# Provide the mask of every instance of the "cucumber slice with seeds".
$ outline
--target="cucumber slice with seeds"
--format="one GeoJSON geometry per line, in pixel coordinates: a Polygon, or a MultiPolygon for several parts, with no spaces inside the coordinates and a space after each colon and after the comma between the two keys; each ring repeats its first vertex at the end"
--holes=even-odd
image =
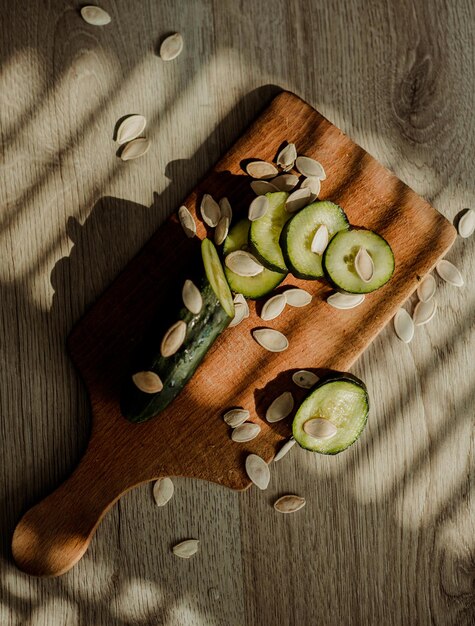
{"type": "Polygon", "coordinates": [[[287,268],[279,242],[282,230],[286,222],[293,216],[286,210],[285,203],[289,194],[285,192],[266,193],[266,196],[269,200],[269,206],[264,216],[252,222],[249,234],[249,239],[250,251],[269,269],[278,272],[287,273],[287,268]]]}

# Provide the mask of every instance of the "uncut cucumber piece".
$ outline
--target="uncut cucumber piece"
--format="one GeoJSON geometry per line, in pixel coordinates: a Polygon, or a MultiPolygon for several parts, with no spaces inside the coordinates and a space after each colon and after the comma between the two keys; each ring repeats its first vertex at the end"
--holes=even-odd
{"type": "Polygon", "coordinates": [[[362,294],[374,291],[388,282],[393,274],[395,265],[394,255],[388,242],[374,231],[362,229],[353,229],[348,231],[341,231],[335,235],[329,243],[323,255],[323,266],[325,273],[331,282],[338,288],[350,293],[362,294]],[[369,282],[363,281],[356,272],[354,265],[354,261],[360,247],[365,247],[374,262],[374,274],[369,282]]]}
{"type": "MultiPolygon", "coordinates": [[[[265,268],[259,275],[250,277],[239,276],[226,266],[224,266],[225,275],[232,290],[237,293],[241,293],[245,298],[257,299],[269,293],[283,281],[288,273],[276,272],[265,268]]],[[[248,219],[244,219],[235,224],[229,233],[224,243],[223,252],[224,256],[236,250],[248,248],[248,241],[249,231],[251,224],[248,219]]]]}
{"type": "Polygon", "coordinates": [[[334,455],[346,449],[358,439],[367,422],[369,407],[369,398],[364,383],[356,379],[344,377],[332,377],[321,381],[317,384],[298,409],[293,421],[293,436],[300,446],[311,451],[323,454],[334,455]],[[326,439],[312,437],[305,432],[304,426],[307,421],[314,418],[327,419],[336,427],[336,434],[326,439]]]}
{"type": "Polygon", "coordinates": [[[130,421],[136,423],[145,421],[155,416],[169,405],[184,387],[195,371],[220,333],[228,326],[234,316],[234,306],[231,293],[227,282],[215,247],[210,240],[204,239],[201,246],[201,256],[203,263],[201,280],[196,282],[204,304],[198,314],[194,314],[182,305],[181,296],[172,305],[172,311],[164,312],[156,321],[156,330],[145,341],[133,370],[124,385],[120,401],[121,413],[130,421]],[[160,350],[161,339],[171,323],[182,320],[187,324],[185,340],[177,352],[169,357],[162,357],[160,350]],[[142,392],[132,381],[132,374],[138,371],[151,371],[159,375],[164,387],[159,393],[151,394],[142,392]]]}
{"type": "Polygon", "coordinates": [[[340,206],[329,201],[318,201],[307,206],[293,216],[291,220],[286,223],[281,234],[280,242],[286,265],[294,276],[304,279],[316,279],[324,276],[322,264],[322,255],[311,252],[311,245],[315,234],[320,225],[327,226],[330,240],[338,231],[349,229],[349,223],[346,214],[340,206]]]}
{"type": "Polygon", "coordinates": [[[287,268],[280,245],[280,238],[283,227],[292,216],[285,208],[285,203],[289,195],[287,192],[274,192],[265,194],[269,201],[269,206],[265,215],[251,223],[251,227],[249,233],[249,242],[250,250],[260,261],[264,266],[271,270],[278,272],[287,273],[287,268]]]}

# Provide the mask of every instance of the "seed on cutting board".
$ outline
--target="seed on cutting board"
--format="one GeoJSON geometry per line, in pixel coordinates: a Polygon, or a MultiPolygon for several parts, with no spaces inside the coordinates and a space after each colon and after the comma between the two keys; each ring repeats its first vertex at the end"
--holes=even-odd
{"type": "Polygon", "coordinates": [[[311,251],[316,254],[322,255],[327,247],[329,240],[329,234],[328,229],[326,225],[323,224],[318,227],[312,240],[311,247],[311,251]]]}
{"type": "Polygon", "coordinates": [[[182,52],[184,43],[182,35],[179,33],[174,33],[166,38],[162,43],[160,47],[160,56],[162,60],[166,61],[170,61],[176,58],[182,52]]]}
{"type": "Polygon", "coordinates": [[[250,185],[255,194],[259,196],[264,194],[269,193],[280,191],[278,190],[280,189],[271,182],[264,180],[253,180],[250,185]]]}
{"type": "Polygon", "coordinates": [[[295,445],[296,441],[292,436],[290,439],[286,441],[277,453],[275,457],[274,458],[274,462],[276,462],[280,460],[289,452],[291,448],[295,445]]]}
{"type": "Polygon", "coordinates": [[[336,426],[331,422],[327,419],[317,418],[313,418],[306,421],[303,427],[304,432],[311,437],[321,439],[327,439],[332,437],[336,434],[337,430],[336,426]]]}
{"type": "Polygon", "coordinates": [[[460,219],[458,225],[458,231],[459,235],[463,238],[467,238],[471,236],[475,231],[475,213],[472,209],[468,209],[460,219]]]}
{"type": "Polygon", "coordinates": [[[294,399],[292,393],[287,391],[278,396],[271,404],[268,408],[266,412],[266,420],[270,423],[274,423],[286,418],[292,411],[294,407],[294,399]]]}
{"type": "Polygon", "coordinates": [[[278,190],[288,192],[295,188],[299,181],[299,179],[296,175],[292,174],[281,174],[275,178],[270,181],[278,190]]]}
{"type": "Polygon", "coordinates": [[[314,373],[307,370],[299,370],[292,375],[292,379],[294,383],[298,386],[306,389],[310,389],[312,387],[318,382],[319,378],[314,373]]]}
{"type": "Polygon", "coordinates": [[[365,299],[365,294],[345,294],[338,292],[330,295],[326,300],[328,304],[334,308],[343,310],[350,309],[354,308],[360,305],[365,299]]]}
{"type": "Polygon", "coordinates": [[[264,195],[258,195],[251,203],[249,207],[248,213],[248,217],[249,221],[254,221],[264,216],[269,208],[269,199],[264,195]]]}
{"type": "Polygon", "coordinates": [[[215,231],[214,238],[216,245],[221,245],[227,237],[229,228],[229,224],[230,222],[228,216],[222,216],[218,223],[215,231]]]}
{"type": "Polygon", "coordinates": [[[238,442],[247,442],[252,440],[257,437],[261,430],[261,427],[257,424],[250,422],[246,422],[236,427],[232,432],[231,437],[233,441],[238,442]]]}
{"type": "Polygon", "coordinates": [[[427,323],[432,320],[435,314],[437,309],[436,300],[432,299],[426,302],[422,302],[417,303],[413,315],[414,326],[418,326],[423,325],[427,323]]]}
{"type": "Polygon", "coordinates": [[[240,276],[256,276],[263,272],[264,268],[253,255],[246,251],[241,250],[237,250],[232,252],[225,257],[225,265],[236,274],[240,276]]]}
{"type": "Polygon", "coordinates": [[[145,138],[136,138],[125,145],[125,146],[120,155],[120,158],[124,161],[135,159],[140,157],[147,153],[149,149],[151,144],[149,140],[145,138]]]}
{"type": "Polygon", "coordinates": [[[199,290],[196,286],[191,280],[187,279],[184,284],[182,291],[182,299],[185,306],[190,312],[196,315],[199,314],[202,308],[203,302],[201,294],[199,290]]]}
{"type": "Polygon", "coordinates": [[[290,288],[292,289],[287,289],[284,293],[287,302],[290,306],[297,307],[302,307],[306,306],[311,303],[312,298],[311,294],[305,290],[300,288],[290,288]]]}
{"type": "Polygon", "coordinates": [[[231,205],[227,197],[224,197],[219,200],[219,203],[220,213],[222,217],[228,217],[229,221],[229,223],[231,223],[233,214],[231,205]]]}
{"type": "Polygon", "coordinates": [[[297,211],[305,206],[309,203],[311,197],[311,193],[310,189],[306,188],[300,188],[289,195],[286,201],[285,206],[288,213],[293,213],[297,211]]]}
{"type": "Polygon", "coordinates": [[[84,21],[92,25],[99,26],[108,25],[111,21],[111,16],[103,9],[97,6],[92,5],[88,5],[81,8],[80,13],[84,21]]]}
{"type": "Polygon", "coordinates": [[[186,336],[187,326],[183,320],[180,320],[172,325],[165,334],[161,343],[161,355],[164,357],[170,357],[178,351],[182,345],[186,336]]]}
{"type": "Polygon", "coordinates": [[[182,205],[178,211],[178,215],[180,223],[187,237],[191,238],[196,235],[196,224],[194,219],[192,215],[189,211],[186,206],[182,205]]]}
{"type": "Polygon", "coordinates": [[[436,268],[437,272],[442,279],[450,284],[454,286],[461,287],[464,285],[464,280],[459,270],[452,263],[445,259],[443,259],[437,263],[436,268]]]}
{"type": "Polygon", "coordinates": [[[182,542],[174,546],[173,546],[172,550],[175,555],[181,558],[187,559],[197,553],[199,544],[199,540],[194,539],[190,539],[182,542]]]}
{"type": "Polygon", "coordinates": [[[414,333],[414,323],[410,315],[404,308],[399,309],[394,318],[394,325],[395,331],[397,335],[403,342],[408,343],[412,340],[414,333]]]}
{"type": "Polygon", "coordinates": [[[154,394],[160,392],[163,388],[163,384],[159,376],[155,372],[151,371],[142,371],[135,373],[132,377],[133,382],[137,388],[141,391],[145,393],[154,394]]]}
{"type": "Polygon", "coordinates": [[[277,318],[281,314],[285,307],[287,302],[285,294],[281,293],[283,294],[278,294],[270,298],[263,306],[261,313],[261,318],[266,321],[268,321],[277,318]]]}
{"type": "Polygon", "coordinates": [[[157,506],[165,506],[172,497],[174,493],[174,485],[171,479],[167,477],[156,480],[153,489],[153,495],[155,502],[157,506]]]}
{"type": "Polygon", "coordinates": [[[258,329],[252,331],[252,334],[257,343],[270,352],[280,352],[286,350],[289,344],[287,338],[281,332],[268,328],[258,329]]]}
{"type": "Polygon", "coordinates": [[[139,137],[145,128],[146,124],[146,120],[144,116],[137,114],[129,116],[122,121],[117,130],[116,140],[120,145],[139,137]]]}
{"type": "Polygon", "coordinates": [[[374,264],[372,259],[366,248],[360,247],[357,253],[355,258],[354,265],[356,272],[361,279],[365,282],[370,282],[374,274],[374,264]]]}
{"type": "Polygon", "coordinates": [[[218,204],[210,194],[204,194],[201,202],[200,209],[201,215],[203,220],[208,226],[212,227],[216,227],[220,219],[221,213],[220,208],[218,204]]]}
{"type": "Polygon", "coordinates": [[[241,323],[246,316],[246,306],[239,302],[234,305],[235,310],[235,314],[233,318],[228,327],[231,328],[236,326],[241,323]]]}
{"type": "Polygon", "coordinates": [[[242,304],[245,308],[246,310],[245,317],[248,318],[250,314],[249,309],[248,303],[245,297],[240,293],[236,293],[233,300],[235,304],[242,304]]]}
{"type": "Polygon", "coordinates": [[[246,457],[245,466],[246,472],[251,481],[261,490],[265,490],[269,484],[270,478],[270,471],[266,462],[259,456],[255,454],[251,454],[246,457]]]}
{"type": "Polygon", "coordinates": [[[305,506],[306,502],[305,498],[294,495],[286,495],[281,497],[274,503],[274,507],[276,511],[286,514],[293,513],[299,510],[305,506]]]}
{"type": "Polygon", "coordinates": [[[436,289],[436,282],[434,277],[432,274],[428,274],[420,283],[417,289],[417,293],[418,297],[421,302],[427,302],[432,299],[435,293],[436,289]]]}
{"type": "Polygon", "coordinates": [[[323,166],[317,161],[311,158],[304,156],[299,156],[296,160],[296,166],[299,172],[307,178],[311,178],[316,177],[322,180],[326,180],[326,175],[323,166]]]}
{"type": "Polygon", "coordinates": [[[295,161],[297,157],[297,153],[296,148],[294,143],[288,143],[279,153],[277,157],[277,164],[280,166],[286,171],[293,168],[295,161]]]}
{"type": "Polygon", "coordinates": [[[250,417],[250,413],[248,410],[240,408],[236,408],[228,411],[224,414],[223,418],[226,423],[232,428],[236,428],[245,422],[250,417]]]}
{"type": "Polygon", "coordinates": [[[320,192],[321,186],[321,180],[317,177],[311,177],[306,179],[301,183],[301,188],[307,188],[311,191],[311,195],[310,200],[312,202],[316,199],[320,192]]]}
{"type": "Polygon", "coordinates": [[[246,171],[252,178],[259,179],[267,179],[275,177],[278,173],[277,168],[273,164],[263,161],[251,161],[246,167],[246,171]]]}

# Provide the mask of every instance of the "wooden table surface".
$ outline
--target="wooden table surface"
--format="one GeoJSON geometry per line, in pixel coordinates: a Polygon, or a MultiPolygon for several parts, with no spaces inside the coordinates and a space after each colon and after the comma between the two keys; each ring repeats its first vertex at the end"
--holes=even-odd
{"type": "Polygon", "coordinates": [[[207,170],[282,87],[303,97],[452,220],[464,207],[474,207],[475,10],[472,2],[315,1],[103,1],[113,20],[105,27],[88,26],[78,15],[79,3],[66,1],[2,3],[0,90],[1,174],[0,178],[1,298],[0,366],[1,438],[1,522],[0,623],[11,625],[120,625],[210,626],[469,625],[475,620],[475,546],[473,420],[475,406],[474,313],[475,238],[457,240],[448,257],[463,271],[467,285],[461,290],[438,281],[438,315],[428,326],[418,328],[413,342],[405,346],[388,326],[352,370],[367,382],[373,403],[368,426],[359,443],[339,457],[326,458],[296,449],[273,467],[269,490],[236,493],[203,481],[175,480],[175,498],[161,510],[154,505],[150,485],[129,492],[105,518],[87,554],[73,570],[58,579],[32,579],[19,572],[11,562],[10,538],[18,516],[65,478],[79,461],[88,437],[90,414],[86,392],[65,351],[65,339],[74,323],[207,170]],[[144,158],[125,163],[117,159],[113,133],[118,118],[134,112],[146,115],[152,147],[144,158]],[[183,33],[186,48],[177,60],[165,64],[156,54],[161,38],[174,30],[183,33]],[[305,495],[308,506],[293,516],[278,515],[271,506],[276,497],[287,492],[305,495]],[[188,562],[172,556],[170,546],[187,536],[201,539],[200,553],[188,562]]]}

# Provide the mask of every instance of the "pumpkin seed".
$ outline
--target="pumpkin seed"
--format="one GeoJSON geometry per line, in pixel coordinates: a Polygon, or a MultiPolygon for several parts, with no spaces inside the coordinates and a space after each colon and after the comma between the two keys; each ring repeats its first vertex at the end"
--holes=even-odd
{"type": "Polygon", "coordinates": [[[250,315],[248,303],[244,296],[240,293],[237,293],[234,298],[234,303],[237,304],[241,304],[245,307],[246,311],[245,317],[248,318],[250,315]]]}
{"type": "Polygon", "coordinates": [[[317,418],[313,418],[306,421],[303,427],[305,433],[311,437],[319,439],[327,439],[332,437],[336,434],[337,430],[336,426],[327,419],[317,418]]]}
{"type": "Polygon", "coordinates": [[[354,308],[360,305],[365,299],[365,294],[346,294],[337,292],[327,297],[327,303],[334,308],[339,309],[345,310],[354,308]]]}
{"type": "Polygon", "coordinates": [[[245,467],[247,474],[250,479],[259,489],[264,490],[267,488],[270,480],[270,471],[266,462],[259,456],[255,454],[251,454],[247,456],[245,463],[245,467]]]}
{"type": "Polygon", "coordinates": [[[432,274],[428,274],[420,283],[417,289],[417,294],[421,302],[427,302],[432,299],[435,293],[436,289],[436,282],[434,277],[432,274]]]}
{"type": "Polygon", "coordinates": [[[278,187],[271,182],[264,180],[253,180],[250,185],[255,194],[259,196],[269,193],[275,192],[279,191],[278,187]]]}
{"type": "Polygon", "coordinates": [[[216,245],[221,245],[227,237],[230,221],[228,216],[222,216],[218,223],[215,231],[214,238],[216,245]]]}
{"type": "Polygon", "coordinates": [[[246,251],[241,250],[237,250],[232,252],[225,257],[225,263],[228,268],[240,276],[255,276],[260,274],[265,269],[253,255],[246,251]]]}
{"type": "Polygon", "coordinates": [[[186,336],[187,326],[183,320],[180,320],[172,325],[165,334],[161,343],[161,355],[164,357],[170,357],[178,351],[182,345],[186,336]]]}
{"type": "Polygon", "coordinates": [[[229,328],[236,326],[241,323],[246,316],[246,306],[241,303],[235,303],[234,307],[235,309],[235,314],[233,318],[228,327],[229,328]]]}
{"type": "Polygon", "coordinates": [[[312,295],[304,289],[298,288],[292,288],[285,290],[284,294],[286,298],[286,302],[291,306],[296,307],[302,307],[306,306],[310,303],[312,299],[312,295]]]}
{"type": "Polygon", "coordinates": [[[146,124],[146,120],[144,116],[136,114],[129,116],[122,121],[117,130],[116,140],[120,145],[139,137],[145,128],[146,124]]]}
{"type": "Polygon", "coordinates": [[[84,21],[90,25],[101,26],[109,24],[111,21],[111,16],[103,9],[97,6],[92,5],[88,5],[81,8],[80,13],[84,21]]]}
{"type": "Polygon", "coordinates": [[[160,392],[163,388],[163,384],[159,376],[155,372],[151,371],[142,371],[135,373],[132,377],[133,382],[138,389],[144,393],[153,394],[160,392]]]}
{"type": "Polygon", "coordinates": [[[394,318],[394,325],[395,331],[397,335],[403,342],[408,343],[412,340],[414,333],[414,323],[410,315],[404,308],[399,309],[394,318]]]}
{"type": "Polygon", "coordinates": [[[443,259],[437,263],[436,268],[437,272],[442,279],[450,284],[454,286],[461,287],[464,285],[464,280],[459,270],[452,263],[445,259],[443,259]]]}
{"type": "Polygon", "coordinates": [[[317,161],[311,158],[304,156],[299,156],[296,160],[296,166],[299,172],[307,178],[311,178],[316,177],[322,180],[326,180],[326,175],[323,166],[317,161]]]}
{"type": "Polygon", "coordinates": [[[187,279],[184,284],[182,291],[182,299],[185,306],[190,312],[196,315],[200,313],[203,303],[201,294],[199,290],[196,286],[191,280],[187,279]]]}
{"type": "Polygon", "coordinates": [[[247,442],[252,440],[257,437],[261,430],[261,427],[257,424],[250,422],[245,422],[233,430],[231,436],[232,440],[236,442],[247,442]]]}
{"type": "Polygon", "coordinates": [[[426,302],[419,302],[416,306],[413,315],[413,321],[415,326],[423,325],[427,323],[432,320],[435,314],[437,309],[436,300],[432,299],[426,302]]]}
{"type": "Polygon", "coordinates": [[[282,293],[274,296],[267,300],[262,309],[261,314],[261,318],[266,321],[268,321],[277,318],[281,314],[284,309],[286,305],[286,296],[282,293]]]}
{"type": "Polygon", "coordinates": [[[126,144],[119,157],[124,161],[135,159],[140,157],[147,153],[149,149],[151,144],[149,140],[145,138],[140,137],[133,140],[126,144]]]}
{"type": "Polygon", "coordinates": [[[322,255],[327,247],[329,240],[329,234],[328,229],[326,225],[323,224],[318,227],[312,240],[311,247],[311,251],[316,254],[322,255]]]}
{"type": "Polygon", "coordinates": [[[303,388],[308,389],[312,388],[318,381],[319,377],[312,372],[305,370],[299,370],[292,375],[292,379],[294,383],[298,386],[303,388]]]}
{"type": "Polygon", "coordinates": [[[287,391],[278,396],[271,404],[268,408],[266,412],[266,420],[270,423],[274,423],[286,418],[292,411],[294,407],[294,399],[292,393],[287,391]]]}
{"type": "Polygon", "coordinates": [[[296,148],[294,143],[288,143],[279,153],[277,157],[277,164],[285,171],[292,169],[297,158],[297,153],[296,148]]]}
{"type": "Polygon", "coordinates": [[[229,220],[229,223],[231,223],[233,215],[232,208],[229,201],[227,197],[224,197],[219,200],[220,213],[222,217],[226,216],[229,220]]]}
{"type": "Polygon", "coordinates": [[[187,237],[191,238],[196,235],[196,224],[194,219],[192,215],[186,206],[182,205],[178,211],[178,215],[180,223],[187,237]]]}
{"type": "Polygon", "coordinates": [[[153,495],[155,502],[157,506],[165,506],[172,497],[174,493],[174,485],[171,479],[167,477],[156,480],[153,489],[153,495]]]}
{"type": "Polygon", "coordinates": [[[308,188],[311,192],[310,202],[312,202],[316,199],[320,192],[321,188],[321,180],[317,177],[309,177],[304,180],[301,185],[301,188],[308,188]]]}
{"type": "Polygon", "coordinates": [[[293,174],[281,174],[275,178],[270,181],[278,190],[288,192],[292,190],[298,184],[299,180],[297,176],[293,174]]]}
{"type": "Polygon", "coordinates": [[[182,542],[176,545],[172,548],[173,553],[178,557],[187,559],[197,553],[199,545],[199,540],[194,539],[190,539],[182,542]]]}
{"type": "Polygon", "coordinates": [[[357,253],[354,261],[354,265],[356,272],[360,279],[367,283],[371,281],[374,273],[374,264],[372,259],[366,248],[360,247],[357,253]]]}
{"type": "Polygon", "coordinates": [[[182,52],[184,43],[182,35],[179,33],[174,33],[166,38],[161,44],[159,53],[162,60],[166,61],[170,61],[176,58],[182,52]]]}
{"type": "Polygon", "coordinates": [[[299,210],[308,204],[309,204],[311,196],[312,195],[310,189],[306,188],[300,188],[289,195],[286,201],[285,206],[288,213],[293,213],[299,210]]]}
{"type": "Polygon", "coordinates": [[[264,216],[269,208],[269,199],[264,195],[259,195],[252,201],[249,207],[248,214],[248,218],[250,221],[254,221],[264,216]]]}
{"type": "Polygon", "coordinates": [[[281,332],[268,328],[261,329],[252,330],[252,334],[257,343],[270,352],[280,352],[286,350],[289,344],[287,338],[281,332]]]}
{"type": "Polygon", "coordinates": [[[274,458],[274,462],[276,462],[280,460],[289,452],[291,448],[295,445],[296,441],[292,436],[289,440],[287,440],[277,453],[275,457],[274,458]]]}
{"type": "Polygon", "coordinates": [[[246,172],[253,178],[258,179],[267,179],[275,177],[278,173],[277,168],[273,164],[263,161],[253,161],[248,164],[246,168],[246,172]]]}
{"type": "Polygon", "coordinates": [[[201,215],[203,220],[208,226],[212,227],[216,227],[220,219],[221,213],[220,208],[218,204],[210,194],[204,194],[201,202],[200,209],[201,215]]]}
{"type": "Polygon", "coordinates": [[[245,422],[250,417],[250,413],[248,410],[240,408],[236,408],[227,411],[223,417],[224,421],[232,428],[236,428],[245,422]]]}
{"type": "Polygon", "coordinates": [[[475,231],[475,213],[472,209],[468,209],[465,213],[460,219],[458,225],[458,231],[460,236],[464,238],[470,237],[475,231]]]}
{"type": "Polygon", "coordinates": [[[274,507],[276,511],[286,514],[293,513],[299,510],[305,506],[306,502],[305,498],[294,495],[286,495],[281,497],[274,503],[274,507]]]}

